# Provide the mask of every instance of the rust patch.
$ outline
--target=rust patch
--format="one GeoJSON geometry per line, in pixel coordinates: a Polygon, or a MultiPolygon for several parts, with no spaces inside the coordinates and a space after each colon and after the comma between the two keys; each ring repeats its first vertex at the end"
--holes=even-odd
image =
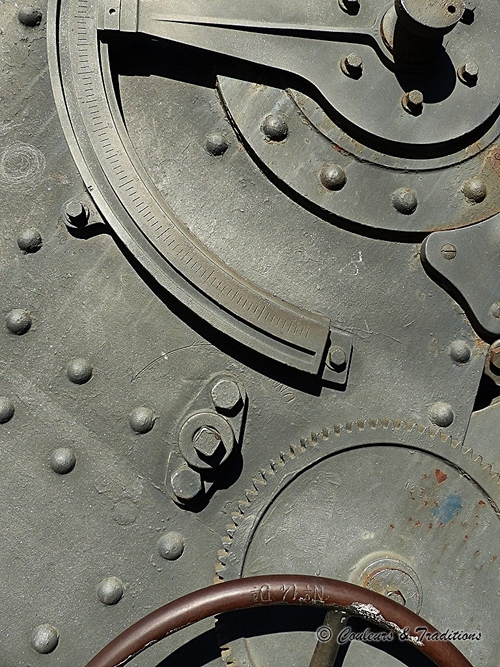
{"type": "Polygon", "coordinates": [[[496,146],[489,151],[487,156],[487,160],[489,160],[491,166],[494,172],[500,177],[500,147],[496,146]]]}
{"type": "Polygon", "coordinates": [[[435,472],[435,476],[438,484],[440,484],[444,482],[448,479],[448,475],[447,475],[440,470],[436,468],[435,472]]]}
{"type": "Polygon", "coordinates": [[[422,522],[418,520],[415,522],[415,526],[418,527],[419,527],[423,524],[420,523],[422,522]]]}
{"type": "Polygon", "coordinates": [[[431,523],[433,522],[429,523],[429,529],[432,529],[433,527],[433,523],[431,523]]]}
{"type": "Polygon", "coordinates": [[[394,524],[390,524],[390,526],[389,526],[391,530],[394,530],[395,528],[394,524]]]}
{"type": "Polygon", "coordinates": [[[483,500],[479,500],[478,503],[478,505],[483,506],[487,505],[485,504],[487,503],[483,500]]]}

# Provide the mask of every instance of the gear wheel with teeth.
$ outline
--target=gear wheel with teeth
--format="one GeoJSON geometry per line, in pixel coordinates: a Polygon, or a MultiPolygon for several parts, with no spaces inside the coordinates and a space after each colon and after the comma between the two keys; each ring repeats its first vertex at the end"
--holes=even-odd
{"type": "MultiPolygon", "coordinates": [[[[459,647],[473,664],[494,664],[496,640],[488,631],[488,618],[499,609],[498,594],[490,582],[498,580],[500,480],[475,452],[438,430],[404,421],[361,420],[324,429],[278,455],[253,481],[235,510],[216,567],[219,581],[255,575],[298,572],[349,580],[385,593],[419,612],[437,627],[481,633],[481,641],[460,643],[459,647]],[[446,603],[445,591],[453,590],[453,607],[446,603]]],[[[316,629],[322,622],[321,613],[299,620],[292,614],[280,615],[259,610],[246,615],[219,619],[219,635],[225,664],[241,667],[274,666],[284,661],[292,667],[308,665],[314,650],[316,629]],[[290,636],[290,628],[302,630],[290,636]]],[[[373,667],[382,666],[395,659],[365,643],[353,642],[341,663],[347,667],[369,661],[373,667]]]]}

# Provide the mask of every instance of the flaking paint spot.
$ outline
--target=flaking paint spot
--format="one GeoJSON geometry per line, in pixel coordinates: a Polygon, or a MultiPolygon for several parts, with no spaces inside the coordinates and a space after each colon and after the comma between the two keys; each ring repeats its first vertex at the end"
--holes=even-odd
{"type": "Polygon", "coordinates": [[[461,496],[457,494],[450,494],[444,498],[442,502],[433,510],[433,515],[441,524],[446,524],[453,519],[456,514],[463,508],[463,502],[461,496]]]}

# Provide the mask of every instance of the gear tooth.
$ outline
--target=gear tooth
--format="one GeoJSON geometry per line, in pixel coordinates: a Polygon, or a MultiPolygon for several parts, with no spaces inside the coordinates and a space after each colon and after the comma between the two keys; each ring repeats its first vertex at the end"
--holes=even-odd
{"type": "Polygon", "coordinates": [[[394,430],[399,430],[401,429],[402,421],[403,420],[397,419],[396,419],[392,421],[394,430]]]}
{"type": "Polygon", "coordinates": [[[258,495],[257,491],[253,489],[246,489],[245,492],[245,496],[246,500],[250,503],[253,498],[257,495],[258,495]]]}
{"type": "Polygon", "coordinates": [[[219,550],[218,553],[216,565],[216,574],[219,575],[222,571],[226,569],[228,552],[227,551],[223,549],[224,550],[219,550]]]}
{"type": "Polygon", "coordinates": [[[269,475],[269,471],[263,468],[262,467],[259,472],[263,482],[265,485],[267,482],[267,478],[269,475]]]}
{"type": "Polygon", "coordinates": [[[360,419],[358,419],[356,423],[359,431],[360,429],[361,431],[365,429],[367,423],[366,420],[360,419]]]}
{"type": "Polygon", "coordinates": [[[386,430],[389,429],[389,428],[391,424],[391,420],[386,418],[383,418],[380,422],[382,426],[382,428],[386,430]]]}
{"type": "Polygon", "coordinates": [[[238,503],[238,510],[240,511],[241,515],[244,515],[247,508],[248,508],[249,504],[249,502],[245,500],[240,500],[238,503]]]}
{"type": "Polygon", "coordinates": [[[343,425],[338,423],[334,425],[334,427],[333,431],[335,436],[340,436],[343,430],[343,425]]]}
{"type": "Polygon", "coordinates": [[[350,421],[345,423],[345,431],[348,433],[352,433],[353,429],[355,425],[354,422],[350,421]]]}
{"type": "Polygon", "coordinates": [[[228,537],[231,539],[234,537],[235,529],[236,531],[236,527],[233,523],[233,525],[226,525],[226,529],[228,537]]]}
{"type": "Polygon", "coordinates": [[[226,550],[230,548],[232,543],[232,536],[226,535],[224,536],[223,536],[221,541],[223,546],[226,550]]]}
{"type": "Polygon", "coordinates": [[[380,423],[379,420],[375,419],[370,419],[368,422],[370,428],[374,430],[377,429],[380,423]]]}
{"type": "Polygon", "coordinates": [[[427,426],[421,425],[417,425],[417,432],[421,435],[425,433],[426,427],[427,426]]]}
{"type": "Polygon", "coordinates": [[[298,447],[294,444],[290,444],[289,446],[290,452],[290,458],[292,459],[296,458],[297,454],[298,447]]]}
{"type": "Polygon", "coordinates": [[[433,427],[429,427],[427,433],[428,431],[429,436],[434,439],[436,436],[437,435],[439,434],[440,430],[439,428],[432,426],[433,427]]]}
{"type": "Polygon", "coordinates": [[[287,458],[286,452],[280,451],[279,455],[281,463],[281,465],[284,465],[287,458]]]}
{"type": "MultiPolygon", "coordinates": [[[[308,440],[304,438],[300,438],[299,443],[300,441],[300,451],[304,451],[308,448],[309,444],[308,440]]],[[[311,433],[311,443],[314,444],[313,437],[313,435],[315,434],[311,433]]]]}
{"type": "Polygon", "coordinates": [[[323,440],[328,440],[329,438],[329,429],[325,427],[322,429],[321,436],[323,440]]]}
{"type": "MultiPolygon", "coordinates": [[[[310,442],[312,445],[316,445],[318,441],[318,434],[314,432],[311,432],[310,441],[310,442]]],[[[305,447],[307,447],[307,441],[305,441],[305,447]]],[[[301,446],[302,444],[302,439],[301,441],[301,446]]]]}
{"type": "Polygon", "coordinates": [[[236,527],[238,527],[243,519],[244,518],[242,513],[236,513],[232,514],[232,519],[236,527]]]}
{"type": "Polygon", "coordinates": [[[278,466],[277,465],[276,461],[273,459],[271,459],[270,462],[270,467],[273,473],[275,473],[278,466]]]}

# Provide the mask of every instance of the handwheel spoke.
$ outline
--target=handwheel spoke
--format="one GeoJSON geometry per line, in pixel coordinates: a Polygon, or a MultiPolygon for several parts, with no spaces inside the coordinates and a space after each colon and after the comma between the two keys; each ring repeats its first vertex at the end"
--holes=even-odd
{"type": "Polygon", "coordinates": [[[335,662],[338,655],[340,646],[338,642],[338,637],[340,633],[345,626],[348,616],[345,612],[334,610],[329,610],[325,616],[322,629],[325,629],[325,637],[321,637],[318,633],[318,640],[313,655],[308,667],[334,667],[335,662]]]}

